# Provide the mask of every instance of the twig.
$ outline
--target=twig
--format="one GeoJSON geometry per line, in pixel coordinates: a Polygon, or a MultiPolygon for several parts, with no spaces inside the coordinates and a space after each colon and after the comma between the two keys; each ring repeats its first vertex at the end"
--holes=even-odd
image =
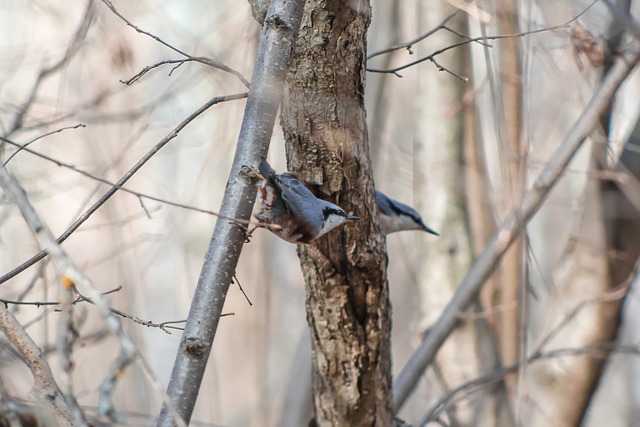
{"type": "MultiPolygon", "coordinates": [[[[8,144],[19,148],[19,151],[22,150],[43,159],[53,163],[60,167],[68,169],[91,179],[113,187],[117,186],[117,184],[86,171],[78,168],[71,164],[54,158],[29,148],[26,148],[26,144],[22,145],[1,136],[0,135],[0,140],[8,144]]],[[[213,211],[184,204],[153,196],[124,187],[120,186],[119,191],[126,193],[131,194],[141,199],[147,199],[176,207],[216,216],[219,214],[213,211]]],[[[150,217],[149,212],[144,206],[141,200],[141,205],[147,216],[150,217]]]]}
{"type": "MultiPolygon", "coordinates": [[[[149,320],[145,320],[109,306],[111,312],[121,317],[125,318],[143,326],[158,328],[168,334],[172,334],[167,329],[183,330],[183,328],[170,325],[174,323],[183,323],[187,320],[175,321],[167,321],[160,323],[155,323],[149,320]]],[[[45,306],[59,306],[63,304],[59,301],[24,301],[16,300],[0,299],[0,302],[6,307],[11,304],[14,305],[20,305],[35,306],[39,308],[45,306]]],[[[93,303],[90,299],[80,295],[69,304],[74,305],[80,302],[84,302],[93,303]]],[[[118,291],[122,289],[122,285],[117,288],[103,293],[101,295],[107,295],[118,291]]]]}
{"type": "Polygon", "coordinates": [[[556,152],[551,156],[549,161],[532,186],[526,193],[521,204],[510,213],[488,243],[463,280],[431,331],[424,339],[398,377],[394,385],[394,400],[393,405],[396,412],[401,408],[427,366],[431,363],[437,352],[454,328],[458,321],[458,313],[465,310],[497,265],[508,248],[519,235],[524,226],[540,207],[582,143],[599,121],[599,115],[609,104],[618,87],[628,75],[638,61],[640,50],[635,44],[617,59],[595,94],[582,114],[573,126],[556,152]]]}
{"type": "Polygon", "coordinates": [[[434,59],[436,58],[431,58],[430,61],[435,65],[439,72],[440,71],[444,71],[453,76],[466,83],[469,82],[469,78],[467,77],[462,76],[443,66],[434,59]]]}
{"type": "MultiPolygon", "coordinates": [[[[401,77],[398,72],[410,67],[426,61],[432,61],[437,67],[437,64],[434,60],[435,57],[449,50],[475,42],[481,42],[489,40],[497,40],[516,37],[522,37],[539,33],[552,31],[567,27],[590,9],[598,0],[594,0],[590,5],[585,8],[582,12],[563,24],[545,28],[513,34],[486,36],[471,38],[458,42],[435,51],[431,54],[406,64],[394,68],[382,70],[382,69],[367,68],[367,72],[380,73],[390,73],[401,77]]],[[[456,77],[460,78],[465,82],[469,78],[463,78],[445,68],[442,67],[443,70],[448,72],[456,77]]]]}
{"type": "Polygon", "coordinates": [[[402,49],[410,49],[414,45],[432,35],[441,29],[447,28],[446,25],[448,22],[460,13],[460,10],[456,10],[445,18],[440,24],[414,39],[406,42],[383,49],[370,54],[367,57],[367,61],[377,56],[387,53],[402,49]]]}
{"type": "MultiPolygon", "coordinates": [[[[178,67],[187,62],[197,62],[218,69],[222,69],[233,74],[236,71],[229,69],[223,69],[224,65],[210,58],[204,57],[197,57],[189,56],[184,59],[172,59],[160,61],[152,65],[144,67],[142,70],[132,77],[126,80],[120,80],[120,82],[128,86],[129,86],[138,81],[150,71],[163,65],[172,64],[178,64],[169,71],[169,77],[178,67]]],[[[248,88],[250,84],[239,72],[236,76],[241,80],[244,85],[248,88]]]]}
{"type": "MultiPolygon", "coordinates": [[[[119,180],[101,197],[74,222],[56,241],[61,244],[88,219],[108,200],[148,161],[162,148],[179,134],[180,131],[196,118],[212,106],[222,102],[245,98],[248,93],[241,93],[232,95],[214,97],[195,111],[174,128],[168,135],[159,142],[149,151],[119,180]]],[[[47,250],[43,250],[9,272],[0,277],[0,284],[4,283],[22,272],[44,258],[47,254],[47,250]]]]}
{"type": "Polygon", "coordinates": [[[249,305],[249,306],[253,306],[252,302],[251,301],[248,297],[241,285],[238,279],[236,274],[234,272],[233,278],[233,282],[235,282],[238,286],[240,290],[244,296],[247,301],[249,305]]]}
{"type": "MultiPolygon", "coordinates": [[[[250,84],[241,73],[219,62],[209,58],[199,57],[195,57],[177,48],[166,42],[159,37],[151,33],[141,29],[135,25],[122,15],[113,5],[110,0],[101,0],[112,12],[129,26],[139,33],[146,35],[168,48],[184,56],[190,61],[199,62],[229,73],[236,77],[249,89],[250,84]]],[[[140,73],[140,77],[153,68],[162,64],[160,63],[154,66],[148,67],[140,73]]],[[[129,80],[136,79],[135,77],[129,80]]],[[[131,84],[129,83],[122,82],[126,84],[131,84]]]]}
{"type": "MultiPolygon", "coordinates": [[[[33,143],[41,139],[56,133],[59,133],[65,130],[71,129],[75,129],[83,127],[87,127],[83,124],[76,124],[78,125],[69,126],[58,129],[44,134],[32,139],[23,145],[20,145],[18,149],[10,155],[4,163],[4,167],[21,151],[33,143]]],[[[4,138],[2,140],[6,142],[4,138]]]]}

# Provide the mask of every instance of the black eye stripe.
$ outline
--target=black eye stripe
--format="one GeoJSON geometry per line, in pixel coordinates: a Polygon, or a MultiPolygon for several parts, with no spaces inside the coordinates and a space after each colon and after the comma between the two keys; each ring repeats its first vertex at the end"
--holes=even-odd
{"type": "Polygon", "coordinates": [[[419,224],[421,220],[421,217],[417,213],[412,210],[406,209],[402,209],[394,203],[390,203],[390,205],[392,209],[397,215],[408,216],[414,221],[419,224]]]}
{"type": "Polygon", "coordinates": [[[323,211],[323,215],[325,219],[329,217],[330,215],[335,214],[344,217],[346,216],[346,213],[344,211],[335,209],[334,208],[326,207],[323,211]]]}

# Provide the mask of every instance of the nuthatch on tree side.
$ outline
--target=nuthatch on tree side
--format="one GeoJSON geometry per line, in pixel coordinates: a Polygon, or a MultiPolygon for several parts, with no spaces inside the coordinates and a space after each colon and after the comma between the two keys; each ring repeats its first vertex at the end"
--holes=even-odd
{"type": "Polygon", "coordinates": [[[291,243],[309,243],[340,225],[346,222],[361,219],[356,216],[349,215],[340,207],[332,203],[319,199],[294,176],[288,173],[276,174],[267,161],[263,158],[259,165],[260,174],[265,178],[260,186],[258,196],[259,209],[255,216],[260,222],[279,226],[270,230],[279,237],[291,243]]]}
{"type": "Polygon", "coordinates": [[[394,200],[388,197],[376,189],[376,196],[380,214],[379,221],[385,234],[406,230],[421,230],[439,236],[437,232],[425,225],[420,215],[416,210],[409,206],[394,200]]]}
{"type": "MultiPolygon", "coordinates": [[[[258,195],[258,210],[255,216],[261,223],[270,224],[277,226],[269,229],[275,234],[282,239],[292,243],[308,243],[346,222],[361,219],[356,216],[348,215],[343,209],[336,205],[318,198],[299,180],[293,175],[288,173],[276,174],[267,161],[263,158],[259,165],[259,172],[264,178],[261,184],[258,195]]],[[[425,225],[417,211],[409,206],[389,198],[381,192],[376,190],[376,194],[380,215],[379,220],[385,234],[406,230],[422,230],[435,235],[440,235],[425,225]]]]}

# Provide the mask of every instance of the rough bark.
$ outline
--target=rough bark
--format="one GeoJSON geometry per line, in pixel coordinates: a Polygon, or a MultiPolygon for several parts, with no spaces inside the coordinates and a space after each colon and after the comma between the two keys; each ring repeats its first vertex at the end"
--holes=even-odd
{"type": "Polygon", "coordinates": [[[356,223],[337,229],[310,245],[299,246],[298,250],[307,290],[307,317],[311,331],[312,347],[315,424],[321,426],[387,426],[391,424],[390,394],[390,314],[386,270],[387,264],[385,242],[375,221],[377,207],[374,196],[363,100],[365,75],[366,33],[370,20],[370,6],[368,1],[329,1],[307,1],[293,61],[290,66],[281,117],[286,140],[289,170],[299,172],[319,196],[342,206],[347,211],[363,218],[356,223]]]}

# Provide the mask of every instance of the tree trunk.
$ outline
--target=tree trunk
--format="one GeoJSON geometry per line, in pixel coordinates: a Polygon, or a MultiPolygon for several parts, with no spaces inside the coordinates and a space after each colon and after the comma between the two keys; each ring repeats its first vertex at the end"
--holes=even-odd
{"type": "Polygon", "coordinates": [[[309,245],[298,245],[298,253],[305,279],[307,294],[306,307],[312,342],[315,425],[323,426],[387,426],[391,424],[390,393],[390,314],[386,270],[386,245],[376,221],[377,207],[374,194],[363,100],[366,56],[366,33],[370,20],[370,6],[368,1],[309,0],[306,5],[295,54],[289,70],[281,118],[286,141],[289,170],[299,172],[314,191],[322,198],[336,203],[348,211],[363,218],[356,223],[341,227],[309,245]]]}

